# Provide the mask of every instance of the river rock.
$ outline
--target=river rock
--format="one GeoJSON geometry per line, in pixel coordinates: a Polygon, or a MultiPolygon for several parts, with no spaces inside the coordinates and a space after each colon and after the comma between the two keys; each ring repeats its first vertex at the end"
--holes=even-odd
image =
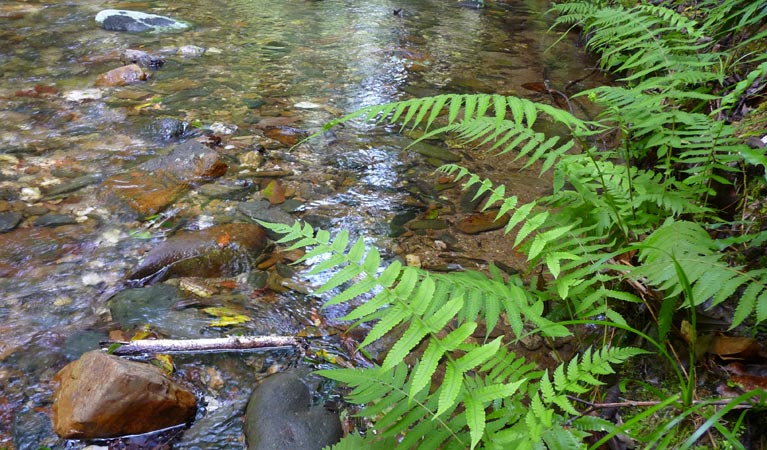
{"type": "Polygon", "coordinates": [[[130,64],[109,71],[98,76],[95,82],[96,86],[111,87],[123,86],[141,81],[145,81],[151,77],[149,73],[144,71],[138,64],[130,64]]]}
{"type": "Polygon", "coordinates": [[[195,141],[187,141],[173,149],[170,154],[152,159],[127,172],[117,174],[106,179],[102,185],[102,196],[110,207],[123,207],[134,212],[140,217],[145,217],[159,212],[196,184],[216,178],[224,174],[228,167],[217,152],[195,141]]]}
{"type": "Polygon", "coordinates": [[[77,222],[76,218],[72,216],[65,214],[47,213],[35,219],[34,224],[35,226],[46,227],[55,227],[63,225],[69,225],[76,224],[77,222]]]}
{"type": "MultiPolygon", "coordinates": [[[[277,223],[288,225],[293,225],[296,220],[294,217],[280,208],[274,207],[266,200],[260,200],[262,201],[246,202],[239,203],[238,210],[245,215],[254,220],[258,220],[266,222],[277,223]]],[[[267,234],[270,239],[277,240],[283,236],[268,229],[267,234]]]]}
{"type": "Polygon", "coordinates": [[[461,160],[461,156],[445,148],[420,141],[415,143],[410,146],[410,150],[417,152],[427,158],[434,158],[446,162],[458,162],[461,160]]]}
{"type": "Polygon", "coordinates": [[[176,234],[147,253],[141,262],[131,272],[127,277],[128,280],[136,280],[140,285],[163,280],[169,277],[224,277],[233,276],[249,270],[255,260],[263,251],[267,244],[266,231],[258,225],[245,223],[237,223],[214,226],[203,230],[176,234]]]}
{"type": "Polygon", "coordinates": [[[308,388],[294,373],[284,372],[270,376],[259,385],[252,394],[246,410],[246,438],[249,450],[318,450],[338,442],[342,436],[341,424],[338,416],[320,406],[310,407],[310,393],[308,388]]]}
{"type": "Polygon", "coordinates": [[[54,430],[61,437],[67,439],[85,439],[108,438],[149,432],[188,422],[193,419],[196,411],[196,400],[194,394],[168,378],[161,369],[148,364],[125,360],[94,349],[84,354],[81,358],[65,366],[53,379],[60,384],[54,394],[52,414],[54,430]]]}
{"type": "Polygon", "coordinates": [[[477,234],[483,232],[502,228],[507,224],[510,219],[509,215],[504,215],[496,221],[497,211],[489,211],[482,213],[472,214],[462,219],[456,224],[456,228],[460,231],[467,234],[477,234]]]}
{"type": "Polygon", "coordinates": [[[0,233],[5,233],[10,231],[17,227],[21,221],[23,217],[21,213],[13,211],[8,212],[0,213],[0,233]]]}
{"type": "Polygon", "coordinates": [[[95,18],[96,22],[101,24],[104,29],[108,31],[135,32],[154,32],[177,31],[184,30],[189,28],[189,24],[167,17],[135,11],[127,10],[106,9],[99,12],[95,18]]]}
{"type": "Polygon", "coordinates": [[[165,60],[162,56],[141,50],[133,49],[126,49],[121,56],[121,60],[126,64],[137,64],[142,67],[156,69],[160,68],[165,64],[165,60]]]}
{"type": "Polygon", "coordinates": [[[264,131],[265,136],[269,138],[277,141],[287,146],[293,146],[309,136],[309,133],[303,130],[286,126],[275,126],[266,128],[264,131]]]}
{"type": "Polygon", "coordinates": [[[41,227],[18,229],[5,233],[0,234],[0,278],[19,276],[28,271],[33,271],[67,254],[75,254],[81,250],[82,230],[69,226],[64,226],[55,228],[41,227]]]}
{"type": "Polygon", "coordinates": [[[154,120],[151,124],[148,125],[147,130],[152,136],[161,140],[168,141],[182,137],[189,127],[189,123],[172,117],[165,117],[154,120]]]}

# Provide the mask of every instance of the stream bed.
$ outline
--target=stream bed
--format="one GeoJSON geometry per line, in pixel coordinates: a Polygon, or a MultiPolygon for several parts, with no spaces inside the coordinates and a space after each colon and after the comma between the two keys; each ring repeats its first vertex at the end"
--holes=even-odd
{"type": "MultiPolygon", "coordinates": [[[[394,128],[353,121],[296,146],[292,145],[330,121],[362,107],[419,96],[449,93],[500,93],[550,102],[548,95],[526,88],[548,81],[560,88],[591,73],[593,63],[570,38],[549,49],[558,36],[548,33],[545,0],[489,1],[484,9],[464,7],[453,1],[223,0],[216,2],[125,1],[113,2],[86,0],[78,2],[6,1],[0,3],[0,360],[0,449],[85,448],[86,442],[60,440],[52,431],[50,415],[53,376],[62,367],[105,340],[136,335],[181,338],[273,334],[315,337],[310,355],[277,352],[174,357],[176,376],[196,388],[208,405],[204,415],[172,447],[193,449],[243,448],[241,410],[256,381],[285,366],[328,367],[353,358],[348,339],[342,339],[344,307],[321,309],[323,298],[311,295],[322,279],[306,277],[290,263],[297,255],[278,252],[244,267],[237,276],[209,279],[203,276],[141,288],[125,286],[124,279],[149,251],[178,231],[202,230],[217,224],[253,222],[263,207],[335,232],[344,230],[380,248],[386,260],[416,255],[424,267],[439,270],[480,269],[493,261],[513,270],[524,270],[524,262],[510,252],[501,230],[469,235],[455,229],[456,223],[474,207],[462,204],[461,191],[432,171],[457,154],[459,162],[506,186],[524,202],[545,194],[550,184],[534,170],[521,172],[511,156],[492,159],[466,148],[447,149],[443,142],[430,142],[422,153],[404,149],[413,141],[394,128]],[[229,167],[221,177],[191,186],[155,215],[126,214],[103,195],[105,179],[131,170],[192,138],[206,142],[218,152],[229,167]],[[192,28],[175,33],[128,33],[103,30],[93,18],[106,8],[137,10],[188,21],[192,28]],[[165,64],[148,70],[149,79],[123,86],[97,86],[97,76],[121,66],[128,48],[161,55],[165,64]],[[222,307],[241,320],[219,324],[210,307],[222,307]]],[[[575,92],[606,81],[594,75],[574,85],[575,92]]]]}

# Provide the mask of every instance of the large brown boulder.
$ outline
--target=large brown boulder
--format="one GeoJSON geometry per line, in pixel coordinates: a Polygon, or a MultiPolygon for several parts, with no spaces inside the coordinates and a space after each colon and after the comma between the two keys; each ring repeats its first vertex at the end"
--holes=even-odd
{"type": "Polygon", "coordinates": [[[149,364],[130,361],[106,354],[99,350],[85,353],[80,359],[65,366],[54,378],[59,384],[54,396],[52,411],[54,431],[64,439],[85,439],[108,438],[149,432],[188,422],[193,419],[196,411],[196,401],[193,393],[169,379],[162,370],[149,364]]]}
{"type": "Polygon", "coordinates": [[[170,154],[151,159],[129,171],[113,175],[104,181],[102,195],[110,207],[127,208],[137,213],[140,218],[155,214],[163,209],[192,187],[223,175],[228,168],[218,153],[196,141],[188,141],[172,149],[170,154]]]}

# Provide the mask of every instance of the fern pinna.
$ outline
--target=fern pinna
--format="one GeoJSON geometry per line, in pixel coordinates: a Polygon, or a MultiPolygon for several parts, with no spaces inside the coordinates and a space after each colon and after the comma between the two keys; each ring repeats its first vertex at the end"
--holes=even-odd
{"type": "MultiPolygon", "coordinates": [[[[570,335],[569,329],[543,317],[543,302],[523,288],[519,278],[505,279],[496,268],[489,277],[476,271],[434,275],[418,268],[403,266],[396,260],[381,268],[380,253],[374,248],[366,249],[361,238],[349,244],[348,234],[342,230],[334,240],[327,232],[296,222],[293,226],[262,223],[267,227],[285,236],[278,242],[295,247],[312,247],[298,263],[317,258],[322,260],[309,273],[334,272],[317,292],[336,291],[325,305],[344,303],[364,294],[375,295],[352,309],[344,319],[374,324],[361,346],[365,347],[398,327],[404,329],[380,365],[369,368],[321,370],[319,374],[351,386],[349,401],[367,406],[358,414],[375,418],[375,432],[365,437],[366,445],[389,445],[394,437],[402,448],[510,448],[534,448],[541,442],[553,440],[573,441],[581,439],[584,432],[564,425],[576,421],[582,430],[594,430],[595,418],[581,419],[567,394],[580,394],[601,383],[597,376],[612,373],[611,366],[643,351],[631,348],[605,348],[598,351],[586,351],[582,358],[557,368],[551,382],[547,372],[540,372],[504,347],[530,332],[552,337],[570,335]],[[486,321],[489,334],[504,312],[515,335],[490,339],[475,336],[478,317],[486,321]],[[426,350],[411,368],[404,359],[420,344],[426,350]]],[[[600,422],[599,430],[610,425],[600,422]]]]}

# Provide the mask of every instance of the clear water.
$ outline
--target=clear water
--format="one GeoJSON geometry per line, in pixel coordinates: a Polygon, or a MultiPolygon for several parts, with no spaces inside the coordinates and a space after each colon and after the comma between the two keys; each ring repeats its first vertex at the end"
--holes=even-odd
{"type": "MultiPolygon", "coordinates": [[[[49,419],[53,374],[121,325],[109,321],[101,293],[119,280],[156,241],[131,236],[145,225],[115,217],[99,199],[97,184],[54,198],[36,197],[80,176],[116,174],[170,146],[146,130],[159,117],[172,117],[209,126],[215,123],[237,126],[236,137],[256,135],[259,119],[282,115],[296,120],[291,126],[314,132],[330,119],[365,106],[421,95],[455,92],[482,92],[547,98],[522,86],[548,79],[558,87],[588,74],[591,62],[568,40],[544,53],[557,36],[547,35],[546,1],[487,2],[490,8],[479,10],[458,7],[453,1],[307,1],[222,0],[217,2],[126,1],[107,3],[92,0],[76,2],[0,2],[0,211],[21,211],[25,217],[0,259],[0,391],[0,447],[31,449],[40,446],[82,448],[84,443],[62,441],[52,432],[49,419]],[[93,16],[104,7],[140,10],[190,21],[195,27],[182,33],[152,35],[108,32],[98,28],[93,16]],[[95,77],[120,65],[119,54],[128,47],[166,53],[167,63],[145,83],[119,88],[95,88],[95,77]],[[36,206],[79,217],[78,224],[41,231],[33,225],[36,206]],[[183,58],[172,51],[187,44],[209,49],[202,57],[183,58]],[[321,105],[312,109],[294,107],[302,101],[321,105]],[[252,108],[253,101],[266,102],[259,108],[252,108]]],[[[297,150],[296,157],[304,159],[308,184],[343,178],[326,189],[315,189],[299,214],[323,216],[332,230],[344,229],[387,247],[387,222],[415,201],[406,186],[432,169],[400,153],[408,141],[391,130],[356,122],[336,130],[333,139],[318,139],[297,150]]],[[[204,316],[196,309],[186,310],[190,329],[209,336],[231,333],[330,334],[341,309],[324,311],[329,322],[317,328],[312,319],[322,300],[290,292],[277,295],[267,303],[238,290],[214,301],[238,308],[254,319],[234,331],[204,328],[204,316]]],[[[281,354],[204,356],[177,359],[180,375],[225,408],[237,410],[260,374],[271,365],[296,363],[295,358],[281,354]],[[219,373],[225,384],[214,390],[199,373],[219,373]]],[[[242,443],[239,422],[225,415],[208,430],[185,438],[177,448],[234,448],[242,443]]],[[[200,200],[194,193],[178,201],[191,225],[230,219],[235,204],[200,200]]],[[[344,355],[343,347],[332,336],[316,344],[330,353],[344,355]]],[[[150,328],[162,329],[164,316],[146,318],[150,328]]],[[[536,191],[532,183],[517,189],[536,191]]],[[[324,364],[320,356],[307,363],[324,364]]],[[[228,156],[236,158],[237,147],[228,156]]]]}

